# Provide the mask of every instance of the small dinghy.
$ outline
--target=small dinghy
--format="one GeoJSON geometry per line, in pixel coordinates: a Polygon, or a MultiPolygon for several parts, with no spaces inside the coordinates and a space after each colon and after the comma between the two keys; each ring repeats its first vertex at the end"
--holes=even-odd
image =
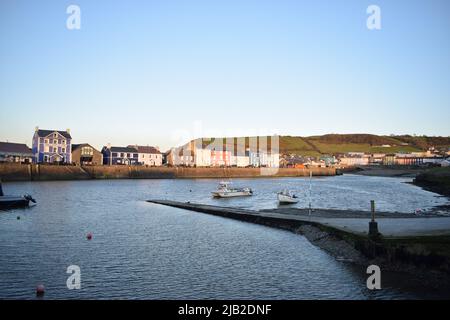
{"type": "Polygon", "coordinates": [[[297,196],[290,191],[285,189],[277,194],[279,203],[282,204],[289,204],[298,203],[298,199],[297,196]]]}
{"type": "Polygon", "coordinates": [[[213,197],[218,198],[240,197],[243,196],[250,196],[254,195],[252,189],[248,188],[231,188],[228,186],[232,183],[230,182],[225,182],[223,181],[219,183],[219,187],[216,191],[212,192],[213,197]]]}
{"type": "Polygon", "coordinates": [[[15,196],[4,195],[2,188],[1,181],[0,182],[0,209],[10,209],[15,208],[28,207],[30,204],[30,202],[36,203],[36,202],[32,197],[31,195],[15,196]]]}

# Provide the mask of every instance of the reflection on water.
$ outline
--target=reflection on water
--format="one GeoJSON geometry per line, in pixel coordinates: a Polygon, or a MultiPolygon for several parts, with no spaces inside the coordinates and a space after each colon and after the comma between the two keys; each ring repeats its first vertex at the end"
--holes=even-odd
{"type": "MultiPolygon", "coordinates": [[[[254,208],[270,208],[276,206],[276,192],[285,187],[297,190],[301,196],[308,190],[309,180],[302,178],[277,178],[273,179],[234,180],[235,184],[252,187],[256,192],[254,197],[237,199],[215,200],[210,197],[210,191],[216,187],[218,180],[125,180],[4,183],[5,193],[17,194],[30,193],[38,200],[38,205],[28,210],[15,210],[0,213],[0,298],[33,298],[36,285],[42,282],[46,287],[45,299],[62,298],[198,299],[334,299],[415,298],[432,297],[433,293],[422,288],[409,289],[404,286],[410,281],[384,272],[383,291],[369,292],[365,286],[366,276],[363,269],[339,262],[323,251],[312,245],[303,237],[289,232],[198,213],[146,203],[145,199],[160,198],[254,208]],[[66,268],[73,264],[81,266],[82,290],[68,290],[66,268]],[[85,240],[88,232],[94,234],[91,241],[85,240]]],[[[376,199],[379,210],[396,211],[411,211],[418,207],[424,208],[447,203],[446,199],[405,183],[408,179],[343,176],[313,179],[313,206],[322,207],[367,209],[369,199],[376,199]]],[[[298,206],[307,206],[307,198],[302,198],[298,206]]]]}

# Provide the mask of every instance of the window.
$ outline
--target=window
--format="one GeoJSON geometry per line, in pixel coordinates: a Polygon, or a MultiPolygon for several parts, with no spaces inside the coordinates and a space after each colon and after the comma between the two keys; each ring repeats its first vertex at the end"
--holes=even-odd
{"type": "Polygon", "coordinates": [[[127,153],[127,158],[130,158],[131,157],[130,154],[131,153],[127,153]]]}
{"type": "Polygon", "coordinates": [[[39,139],[40,143],[44,143],[44,139],[42,138],[39,139]]]}
{"type": "Polygon", "coordinates": [[[62,140],[62,143],[65,144],[66,144],[66,140],[62,140]]]}
{"type": "Polygon", "coordinates": [[[124,153],[122,153],[119,155],[123,158],[124,157],[124,153]]]}
{"type": "Polygon", "coordinates": [[[66,152],[65,149],[66,148],[62,148],[62,153],[65,153],[66,152]]]}
{"type": "Polygon", "coordinates": [[[117,153],[113,152],[115,153],[112,153],[112,157],[117,157],[117,153]]]}
{"type": "Polygon", "coordinates": [[[57,140],[56,139],[52,141],[54,142],[52,143],[57,144],[57,140]]]}
{"type": "Polygon", "coordinates": [[[48,140],[46,138],[45,140],[45,144],[48,144],[48,140]]]}

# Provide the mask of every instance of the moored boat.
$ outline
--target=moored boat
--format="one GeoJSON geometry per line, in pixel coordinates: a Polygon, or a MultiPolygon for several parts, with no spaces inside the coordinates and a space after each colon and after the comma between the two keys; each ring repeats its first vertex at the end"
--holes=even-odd
{"type": "Polygon", "coordinates": [[[279,203],[282,204],[289,204],[298,203],[298,198],[295,194],[290,191],[285,189],[277,194],[279,203]]]}
{"type": "Polygon", "coordinates": [[[15,208],[28,207],[30,204],[30,202],[36,203],[36,201],[29,195],[18,196],[14,196],[4,195],[3,192],[1,182],[0,180],[0,209],[10,209],[15,208]]]}
{"type": "Polygon", "coordinates": [[[232,188],[228,186],[232,183],[223,181],[219,183],[219,186],[217,190],[212,192],[213,197],[220,198],[238,197],[245,196],[252,196],[253,192],[251,188],[232,188]]]}

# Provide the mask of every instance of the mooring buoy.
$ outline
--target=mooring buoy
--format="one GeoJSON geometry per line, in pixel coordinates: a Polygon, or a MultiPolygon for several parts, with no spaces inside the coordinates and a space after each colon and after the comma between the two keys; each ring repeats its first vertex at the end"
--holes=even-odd
{"type": "Polygon", "coordinates": [[[41,296],[44,295],[45,291],[45,289],[44,285],[40,284],[36,287],[36,294],[37,296],[41,296]]]}

